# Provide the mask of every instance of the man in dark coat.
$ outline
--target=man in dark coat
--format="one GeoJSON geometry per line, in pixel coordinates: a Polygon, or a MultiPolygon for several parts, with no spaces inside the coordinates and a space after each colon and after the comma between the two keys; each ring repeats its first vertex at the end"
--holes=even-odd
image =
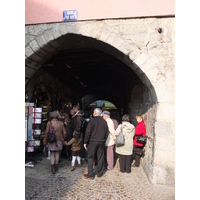
{"type": "Polygon", "coordinates": [[[97,108],[96,108],[93,113],[94,118],[90,120],[87,126],[87,127],[84,140],[84,148],[89,151],[88,152],[88,174],[84,174],[84,177],[92,179],[94,179],[94,178],[97,173],[97,178],[102,176],[104,172],[105,158],[105,142],[107,138],[108,134],[108,127],[106,122],[101,116],[100,118],[101,113],[101,109],[97,108]],[[94,161],[94,157],[96,159],[95,161],[96,165],[94,169],[93,167],[94,161]]]}
{"type": "Polygon", "coordinates": [[[80,109],[78,105],[75,105],[74,104],[73,109],[75,113],[73,117],[74,132],[75,131],[76,131],[80,133],[82,142],[81,145],[81,152],[80,156],[82,159],[83,161],[85,158],[85,150],[83,146],[84,136],[85,135],[84,130],[84,122],[85,124],[84,112],[81,110],[80,109]]]}
{"type": "Polygon", "coordinates": [[[80,109],[78,105],[74,105],[76,106],[73,106],[73,109],[75,113],[73,117],[74,119],[74,131],[76,131],[80,133],[82,130],[83,125],[84,121],[84,112],[81,110],[80,109]]]}

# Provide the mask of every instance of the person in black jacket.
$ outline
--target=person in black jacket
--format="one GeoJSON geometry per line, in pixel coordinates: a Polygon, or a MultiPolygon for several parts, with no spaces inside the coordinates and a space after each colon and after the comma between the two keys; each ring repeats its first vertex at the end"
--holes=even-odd
{"type": "Polygon", "coordinates": [[[78,105],[74,105],[73,108],[73,109],[75,113],[73,117],[74,117],[74,131],[76,131],[80,133],[82,130],[83,125],[84,121],[84,114],[83,110],[80,110],[80,107],[78,105]]]}
{"type": "MultiPolygon", "coordinates": [[[[66,117],[64,121],[64,125],[66,132],[66,137],[64,138],[64,142],[65,141],[69,142],[73,137],[73,130],[71,122],[72,121],[68,118],[70,117],[66,117]]],[[[72,158],[72,156],[71,145],[69,146],[64,146],[65,148],[65,152],[67,159],[71,160],[72,158]]]]}
{"type": "Polygon", "coordinates": [[[84,174],[84,177],[87,178],[94,179],[94,178],[97,173],[97,177],[101,177],[104,173],[105,155],[104,150],[105,152],[105,142],[107,138],[108,134],[108,127],[106,121],[101,117],[100,116],[102,111],[98,108],[96,108],[93,113],[94,118],[90,120],[87,126],[87,127],[84,140],[84,147],[88,152],[88,174],[84,174]],[[95,157],[97,159],[95,168],[93,168],[94,160],[95,157]]]}
{"type": "Polygon", "coordinates": [[[75,113],[73,117],[74,121],[73,122],[74,127],[74,131],[76,131],[80,133],[82,141],[81,146],[81,152],[80,156],[83,161],[85,158],[85,150],[83,146],[84,134],[84,124],[85,122],[84,113],[82,109],[81,111],[79,105],[75,105],[74,104],[73,109],[75,113]]]}

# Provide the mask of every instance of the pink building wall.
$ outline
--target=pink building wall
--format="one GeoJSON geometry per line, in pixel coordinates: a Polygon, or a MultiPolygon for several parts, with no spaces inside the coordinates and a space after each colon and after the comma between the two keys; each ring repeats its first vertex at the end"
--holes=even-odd
{"type": "Polygon", "coordinates": [[[71,10],[78,9],[78,20],[106,19],[119,18],[147,17],[152,16],[175,16],[175,0],[25,0],[25,24],[45,23],[52,22],[62,22],[63,10],[71,10]]]}

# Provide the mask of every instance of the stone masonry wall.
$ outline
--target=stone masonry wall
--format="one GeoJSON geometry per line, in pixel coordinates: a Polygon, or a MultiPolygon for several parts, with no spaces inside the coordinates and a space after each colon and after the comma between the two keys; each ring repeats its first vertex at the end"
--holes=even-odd
{"type": "MultiPolygon", "coordinates": [[[[67,34],[76,34],[88,37],[95,40],[90,43],[90,47],[94,47],[111,54],[119,59],[132,69],[140,78],[144,85],[143,94],[149,94],[151,101],[146,108],[144,95],[142,102],[142,107],[136,108],[136,103],[133,106],[131,99],[130,106],[130,113],[134,112],[133,108],[145,111],[144,116],[149,123],[147,133],[152,136],[152,140],[149,144],[147,155],[143,160],[143,167],[149,179],[153,183],[168,184],[173,185],[175,182],[175,84],[175,17],[156,18],[126,19],[112,20],[86,21],[66,23],[53,23],[47,24],[29,25],[25,27],[26,34],[25,49],[25,62],[26,66],[25,75],[27,85],[31,78],[46,60],[50,58],[60,50],[72,47],[80,44],[80,41],[71,43],[67,38],[67,34]],[[113,48],[104,48],[104,45],[98,45],[100,42],[113,48]]],[[[139,100],[138,98],[137,106],[139,106],[139,100]]]]}

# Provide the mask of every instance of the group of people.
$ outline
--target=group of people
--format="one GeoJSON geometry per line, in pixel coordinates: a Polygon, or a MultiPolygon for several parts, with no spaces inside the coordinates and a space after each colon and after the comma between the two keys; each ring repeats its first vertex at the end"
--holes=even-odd
{"type": "MultiPolygon", "coordinates": [[[[120,172],[125,173],[123,172],[130,173],[131,171],[131,167],[140,167],[140,159],[142,155],[143,151],[144,144],[138,143],[136,139],[138,135],[146,136],[145,124],[142,115],[136,115],[137,124],[136,128],[130,121],[130,116],[126,114],[122,116],[122,122],[120,123],[116,119],[112,119],[109,111],[103,111],[99,108],[95,108],[93,112],[93,117],[88,121],[87,126],[84,126],[85,120],[83,111],[79,110],[79,106],[74,106],[73,109],[70,123],[73,128],[73,137],[65,141],[67,133],[66,129],[63,123],[57,119],[56,112],[58,115],[58,112],[54,111],[50,114],[52,124],[56,132],[57,146],[54,144],[48,144],[48,148],[50,151],[51,169],[53,174],[58,170],[58,166],[59,152],[62,149],[63,145],[70,146],[72,154],[72,161],[71,170],[73,171],[75,168],[75,161],[77,160],[79,168],[81,165],[81,161],[80,157],[87,157],[88,165],[88,173],[83,175],[85,178],[94,179],[95,175],[100,178],[104,174],[106,170],[113,170],[115,157],[114,154],[115,152],[119,158],[119,164],[120,172]],[[115,138],[119,135],[122,130],[124,136],[125,142],[123,146],[117,147],[115,145],[115,138]],[[132,165],[133,155],[135,156],[135,163],[132,165]]],[[[43,144],[47,144],[46,143],[47,134],[50,128],[50,123],[48,121],[43,142],[43,144]]]]}
{"type": "Polygon", "coordinates": [[[57,172],[58,168],[58,163],[60,159],[61,155],[61,152],[64,148],[66,156],[71,160],[72,160],[72,167],[71,169],[73,172],[75,163],[76,159],[80,168],[81,166],[80,156],[85,157],[85,151],[83,147],[83,143],[81,138],[85,137],[84,136],[84,126],[85,122],[84,115],[83,111],[79,110],[79,106],[77,105],[76,104],[70,112],[70,115],[66,114],[61,115],[58,111],[54,111],[50,113],[50,119],[47,124],[43,140],[43,145],[47,147],[50,152],[50,156],[51,168],[53,174],[57,172]],[[51,124],[52,125],[55,131],[56,139],[57,143],[48,143],[47,140],[47,135],[50,130],[50,129],[51,124]]]}

